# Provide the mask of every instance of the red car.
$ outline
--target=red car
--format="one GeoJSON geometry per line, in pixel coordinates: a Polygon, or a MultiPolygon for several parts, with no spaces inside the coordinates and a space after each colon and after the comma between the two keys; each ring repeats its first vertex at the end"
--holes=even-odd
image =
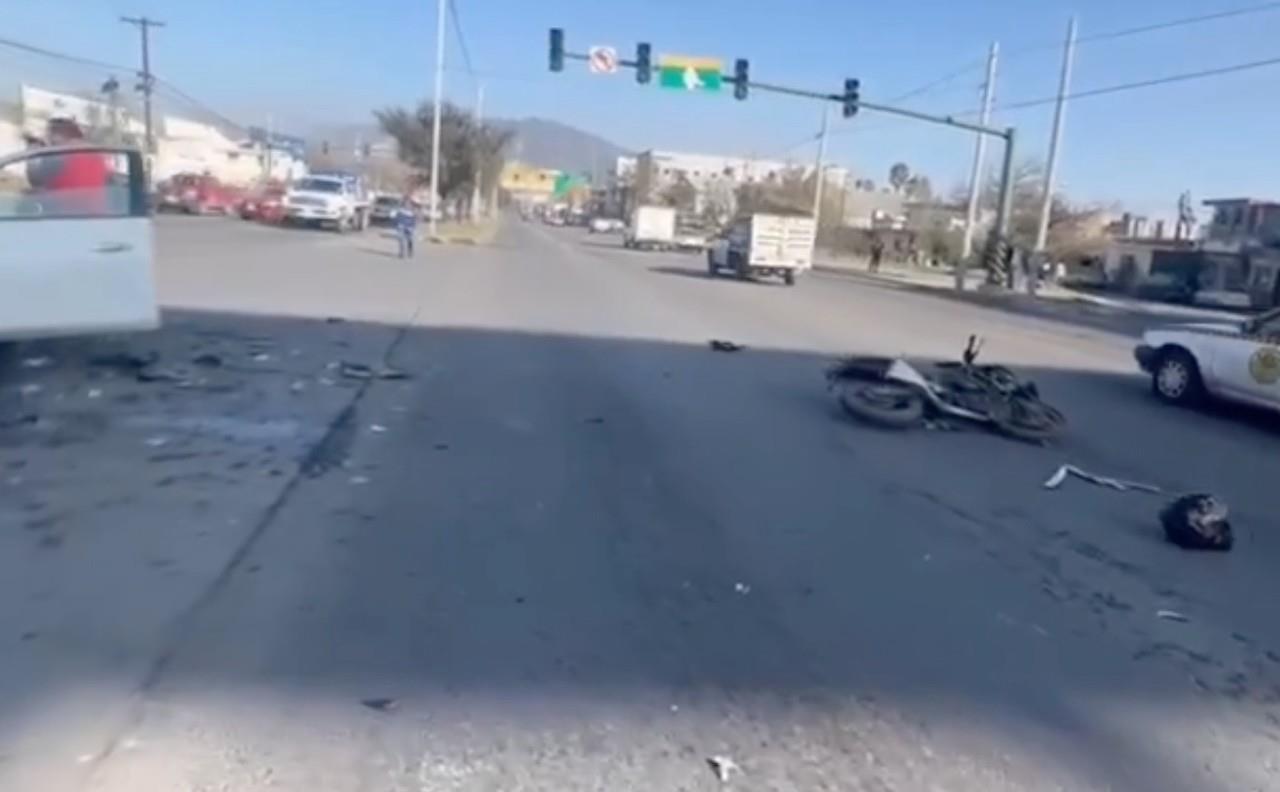
{"type": "Polygon", "coordinates": [[[284,217],[284,202],[285,188],[278,186],[268,186],[250,194],[241,200],[238,207],[238,215],[245,220],[254,220],[265,223],[278,224],[282,222],[284,217]]]}
{"type": "Polygon", "coordinates": [[[238,191],[221,183],[214,176],[191,174],[179,174],[170,179],[159,191],[158,209],[184,212],[189,214],[232,213],[238,198],[238,191]]]}

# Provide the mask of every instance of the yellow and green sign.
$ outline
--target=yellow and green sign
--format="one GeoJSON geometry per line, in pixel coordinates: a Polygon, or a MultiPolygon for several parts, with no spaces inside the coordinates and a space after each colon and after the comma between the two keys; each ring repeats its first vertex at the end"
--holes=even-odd
{"type": "Polygon", "coordinates": [[[664,88],[689,91],[718,92],[722,84],[722,61],[713,58],[664,55],[659,59],[659,85],[664,88]]]}

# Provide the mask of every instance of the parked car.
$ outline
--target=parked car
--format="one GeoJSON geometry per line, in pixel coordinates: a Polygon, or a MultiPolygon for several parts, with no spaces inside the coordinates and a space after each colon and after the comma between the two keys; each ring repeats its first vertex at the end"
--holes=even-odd
{"type": "Polygon", "coordinates": [[[245,220],[252,220],[266,223],[277,224],[283,221],[285,211],[284,206],[285,188],[278,186],[268,186],[243,198],[239,204],[238,215],[245,220]]]}
{"type": "Polygon", "coordinates": [[[393,195],[381,195],[373,200],[370,211],[370,223],[376,225],[390,225],[393,221],[396,213],[404,201],[400,197],[393,195]]]}
{"type": "Polygon", "coordinates": [[[1165,402],[1183,405],[1193,404],[1208,396],[1280,410],[1280,307],[1241,322],[1180,324],[1146,331],[1133,353],[1141,369],[1151,375],[1153,393],[1165,402]]]}
{"type": "Polygon", "coordinates": [[[176,175],[161,186],[156,207],[158,211],[175,211],[191,214],[232,213],[238,204],[241,194],[239,190],[223,184],[214,175],[186,173],[176,175]]]}
{"type": "Polygon", "coordinates": [[[588,228],[590,233],[619,233],[625,230],[626,224],[622,219],[601,217],[598,216],[591,219],[588,228]]]}

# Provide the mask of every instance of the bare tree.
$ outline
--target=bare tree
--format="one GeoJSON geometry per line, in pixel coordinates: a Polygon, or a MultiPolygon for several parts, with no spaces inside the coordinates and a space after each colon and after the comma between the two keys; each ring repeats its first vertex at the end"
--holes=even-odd
{"type": "Polygon", "coordinates": [[[662,188],[658,195],[658,200],[665,205],[670,206],[682,211],[692,211],[697,201],[697,189],[682,172],[674,181],[662,188]]]}
{"type": "MultiPolygon", "coordinates": [[[[440,168],[440,197],[447,199],[467,198],[477,183],[482,191],[491,191],[503,166],[505,148],[514,132],[477,122],[471,113],[446,102],[441,110],[440,168]]],[[[424,102],[414,111],[401,108],[388,108],[374,113],[383,131],[396,140],[400,159],[415,170],[418,182],[425,183],[431,170],[433,116],[433,104],[424,102]]]]}

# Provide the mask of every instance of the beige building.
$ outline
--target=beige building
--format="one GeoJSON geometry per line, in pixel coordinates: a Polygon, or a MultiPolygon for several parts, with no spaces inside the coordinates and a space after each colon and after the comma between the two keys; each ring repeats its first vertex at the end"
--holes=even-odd
{"type": "Polygon", "coordinates": [[[560,170],[541,168],[516,161],[510,161],[505,164],[499,179],[499,186],[513,203],[524,206],[548,203],[554,194],[556,182],[561,174],[560,170]]]}

